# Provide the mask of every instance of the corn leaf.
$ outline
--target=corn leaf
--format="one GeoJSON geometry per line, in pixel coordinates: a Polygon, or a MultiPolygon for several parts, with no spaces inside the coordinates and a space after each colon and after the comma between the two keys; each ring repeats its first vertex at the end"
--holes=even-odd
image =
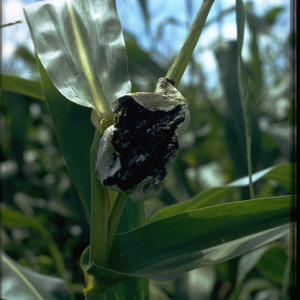
{"type": "Polygon", "coordinates": [[[242,58],[242,51],[244,35],[245,20],[245,16],[244,5],[243,0],[236,0],[236,11],[237,33],[237,37],[238,49],[237,53],[238,57],[238,81],[240,98],[242,106],[244,118],[245,128],[246,141],[247,153],[247,160],[249,179],[249,186],[251,198],[255,198],[252,178],[252,170],[251,147],[252,136],[251,127],[251,122],[250,99],[248,83],[247,75],[245,69],[242,58]]]}
{"type": "Polygon", "coordinates": [[[1,293],[1,299],[17,299],[30,300],[34,299],[41,300],[71,300],[71,296],[67,287],[61,279],[37,273],[19,265],[3,252],[1,254],[1,282],[2,286],[1,293]]]}
{"type": "MultiPolygon", "coordinates": [[[[270,242],[286,234],[290,229],[292,202],[292,196],[281,196],[283,197],[265,198],[257,199],[212,206],[183,213],[156,221],[125,233],[116,235],[107,268],[103,268],[93,264],[85,270],[95,276],[101,285],[106,288],[135,276],[153,279],[159,281],[165,281],[173,279],[185,273],[194,269],[226,261],[270,242]]],[[[88,249],[84,252],[88,255],[88,249]]]]}
{"type": "Polygon", "coordinates": [[[130,84],[127,71],[127,57],[120,22],[116,10],[114,1],[102,0],[88,0],[84,1],[76,0],[68,0],[64,1],[42,1],[31,4],[24,8],[26,17],[37,54],[54,85],[64,97],[80,105],[96,109],[101,117],[107,116],[111,110],[111,103],[118,97],[130,91],[130,84]]]}
{"type": "Polygon", "coordinates": [[[58,140],[63,153],[71,177],[78,192],[80,197],[83,202],[87,218],[89,221],[91,214],[91,186],[90,163],[90,149],[93,139],[95,130],[90,120],[91,110],[87,108],[79,106],[72,102],[67,100],[55,87],[52,83],[44,68],[38,59],[38,66],[46,99],[53,121],[58,140]]]}
{"type": "MultiPolygon", "coordinates": [[[[249,185],[249,177],[247,176],[231,183],[225,186],[214,187],[203,191],[191,199],[187,201],[172,205],[167,207],[160,210],[155,214],[151,217],[150,222],[167,217],[188,211],[218,204],[237,187],[241,187],[249,185]]],[[[277,181],[285,187],[290,191],[292,191],[293,179],[291,175],[292,165],[290,164],[285,164],[276,166],[263,170],[252,175],[252,181],[255,182],[261,179],[272,179],[277,181]]]]}
{"type": "Polygon", "coordinates": [[[29,80],[11,75],[0,74],[0,87],[4,90],[10,91],[13,92],[27,96],[42,100],[46,100],[45,99],[40,82],[29,80]]]}

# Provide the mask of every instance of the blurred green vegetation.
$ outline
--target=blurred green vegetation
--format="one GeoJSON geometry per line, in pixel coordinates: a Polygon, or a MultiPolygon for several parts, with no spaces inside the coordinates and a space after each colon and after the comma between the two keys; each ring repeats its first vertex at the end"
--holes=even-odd
{"type": "MultiPolygon", "coordinates": [[[[78,299],[83,299],[82,289],[84,280],[79,261],[81,253],[89,245],[89,225],[86,219],[82,203],[71,180],[54,132],[51,116],[44,101],[1,90],[1,115],[2,134],[1,165],[2,205],[36,220],[47,229],[59,248],[67,270],[66,277],[71,280],[78,299]]],[[[225,41],[220,37],[211,44],[218,65],[220,85],[213,88],[207,86],[208,78],[204,71],[202,62],[196,59],[203,49],[197,49],[188,68],[189,78],[198,78],[180,86],[180,91],[187,100],[191,114],[191,120],[188,130],[183,136],[182,147],[167,183],[159,197],[146,201],[146,211],[148,218],[165,206],[187,200],[207,188],[227,183],[247,175],[246,147],[243,115],[239,97],[237,73],[237,41],[225,41]]],[[[246,25],[250,34],[249,55],[245,62],[249,79],[252,116],[252,151],[253,173],[281,163],[294,162],[291,128],[296,125],[291,103],[296,99],[290,98],[291,54],[295,46],[291,37],[293,33],[286,37],[284,44],[280,44],[272,30],[282,13],[284,7],[273,7],[262,16],[257,16],[248,2],[246,25]],[[277,63],[279,59],[284,63],[277,63]]],[[[243,255],[248,259],[248,266],[241,270],[242,256],[212,267],[194,270],[175,280],[164,283],[150,282],[150,300],[173,299],[255,299],[291,299],[293,283],[286,271],[291,261],[290,235],[268,245],[243,255]]],[[[2,247],[9,256],[22,265],[44,274],[59,276],[59,271],[49,250],[47,238],[35,229],[21,223],[2,226],[2,247]]],[[[165,75],[174,58],[170,57],[162,66],[155,60],[155,52],[143,50],[136,39],[128,32],[124,32],[129,64],[129,72],[133,91],[153,91],[158,78],[165,75]]],[[[285,188],[272,181],[263,180],[254,184],[256,198],[289,194],[285,188]]],[[[34,56],[23,46],[16,49],[15,54],[33,74],[33,78],[39,78],[34,56]]],[[[250,199],[249,191],[247,187],[237,189],[229,196],[222,202],[250,199]]],[[[147,12],[145,1],[139,1],[142,6],[145,21],[149,34],[151,18],[147,12]]],[[[152,35],[162,40],[162,25],[152,35]]],[[[169,19],[165,23],[180,24],[179,20],[169,19]]],[[[220,12],[220,18],[227,12],[220,12]]]]}

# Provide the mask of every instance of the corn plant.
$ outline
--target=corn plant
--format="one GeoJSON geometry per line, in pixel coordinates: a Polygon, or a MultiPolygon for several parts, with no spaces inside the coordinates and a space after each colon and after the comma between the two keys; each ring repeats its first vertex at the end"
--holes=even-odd
{"type": "MultiPolygon", "coordinates": [[[[236,0],[237,31],[238,83],[245,127],[248,176],[225,185],[204,190],[189,200],[169,206],[158,211],[147,222],[145,214],[144,201],[158,194],[166,182],[181,145],[181,136],[187,128],[190,118],[188,103],[177,88],[200,36],[214,0],[204,0],[181,49],[165,77],[159,79],[154,93],[139,92],[131,94],[131,84],[129,80],[126,51],[120,23],[113,0],[68,0],[64,1],[42,1],[26,6],[24,10],[34,44],[41,83],[2,74],[1,88],[45,100],[52,117],[58,140],[73,182],[82,201],[84,211],[90,226],[90,244],[83,252],[80,261],[85,280],[83,289],[86,299],[149,299],[149,279],[162,282],[174,279],[191,270],[224,262],[247,252],[265,245],[289,233],[292,220],[291,212],[295,195],[286,195],[268,198],[255,198],[253,183],[264,178],[276,180],[293,193],[290,164],[274,166],[252,174],[251,149],[251,119],[248,81],[242,56],[245,16],[243,0],[236,0]],[[242,186],[249,186],[251,199],[226,203],[220,202],[235,189],[242,186]]],[[[66,272],[63,259],[51,235],[37,220],[29,218],[5,206],[2,210],[3,223],[8,226],[23,223],[39,232],[45,238],[61,279],[38,274],[20,266],[3,252],[3,298],[8,299],[73,299],[73,289],[66,272]]]]}

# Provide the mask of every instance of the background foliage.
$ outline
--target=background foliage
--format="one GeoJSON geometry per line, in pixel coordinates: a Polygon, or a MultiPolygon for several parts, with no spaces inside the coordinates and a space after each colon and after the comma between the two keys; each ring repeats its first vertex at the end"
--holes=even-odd
{"type": "MultiPolygon", "coordinates": [[[[1,177],[3,205],[9,207],[25,216],[30,220],[36,220],[41,228],[46,228],[49,235],[43,234],[43,230],[35,228],[26,218],[14,224],[6,224],[2,229],[2,245],[6,254],[22,265],[44,274],[61,277],[61,273],[72,282],[77,299],[83,299],[82,288],[83,277],[79,260],[81,253],[89,243],[89,228],[83,207],[76,190],[71,181],[53,129],[51,117],[44,101],[30,96],[25,96],[1,90],[1,99],[2,146],[0,155],[2,172],[1,177]],[[49,237],[53,238],[67,269],[60,271],[49,245],[49,237]]],[[[168,181],[160,196],[145,202],[148,219],[157,211],[165,206],[187,200],[207,188],[227,183],[247,175],[247,167],[243,116],[238,92],[236,41],[226,41],[220,36],[210,44],[218,65],[219,84],[211,88],[201,60],[197,59],[204,49],[197,48],[187,70],[189,77],[178,87],[188,102],[191,114],[191,122],[183,140],[183,145],[168,181]]],[[[247,26],[250,36],[245,64],[249,78],[252,116],[252,160],[254,173],[271,166],[294,161],[290,132],[296,122],[290,104],[293,100],[290,95],[291,55],[294,45],[291,32],[280,46],[272,29],[280,20],[284,7],[272,7],[262,16],[256,15],[250,2],[246,4],[247,10],[247,26]]],[[[293,282],[285,282],[291,261],[290,235],[239,257],[212,267],[206,267],[192,271],[174,280],[164,283],[150,282],[150,299],[254,299],[279,299],[283,296],[289,299],[293,282]]],[[[152,91],[159,77],[164,76],[174,57],[164,57],[164,63],[159,58],[159,49],[145,50],[133,34],[125,31],[124,35],[129,63],[129,73],[134,91],[152,91]]],[[[148,13],[146,1],[139,0],[148,36],[163,41],[163,28],[169,24],[179,26],[181,21],[174,18],[165,20],[152,32],[151,17],[148,13]]],[[[256,198],[286,195],[290,193],[286,188],[271,180],[261,180],[254,184],[256,198]]],[[[32,78],[39,79],[34,56],[24,45],[15,50],[15,57],[23,62],[23,66],[32,72],[32,78]]],[[[249,188],[236,188],[223,202],[236,201],[249,198],[249,188]]],[[[220,11],[219,20],[231,11],[220,11]]],[[[10,67],[10,73],[16,73],[15,67],[10,67]]],[[[2,73],[9,73],[3,68],[2,73]]]]}

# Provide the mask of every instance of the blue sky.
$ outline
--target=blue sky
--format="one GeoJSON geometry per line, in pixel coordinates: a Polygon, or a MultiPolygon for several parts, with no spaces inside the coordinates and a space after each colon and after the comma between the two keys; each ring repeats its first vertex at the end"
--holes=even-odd
{"type": "MultiPolygon", "coordinates": [[[[184,40],[188,30],[188,26],[192,21],[198,10],[202,1],[196,0],[190,0],[191,6],[190,15],[187,19],[187,0],[147,0],[147,7],[150,17],[150,34],[147,35],[145,25],[143,21],[141,8],[137,0],[116,0],[117,7],[120,19],[124,30],[128,31],[136,37],[141,47],[147,50],[155,48],[157,53],[154,59],[163,64],[166,57],[175,55],[179,50],[184,40]],[[155,38],[159,25],[169,18],[177,19],[178,24],[167,24],[162,32],[162,39],[155,38]]],[[[15,48],[20,44],[24,44],[33,52],[33,46],[23,12],[23,6],[36,1],[33,0],[3,0],[2,21],[3,24],[22,20],[23,23],[8,27],[3,28],[2,45],[2,54],[4,63],[12,60],[12,55],[15,48]]],[[[217,68],[211,46],[219,36],[223,41],[236,38],[235,14],[234,11],[222,19],[219,23],[215,23],[203,31],[195,51],[197,58],[203,62],[203,68],[208,75],[212,74],[216,74],[217,68]]],[[[281,16],[277,26],[273,28],[279,41],[285,39],[289,31],[289,1],[283,0],[252,0],[253,6],[255,13],[261,16],[267,10],[274,6],[282,5],[286,7],[285,11],[281,16]]],[[[208,17],[208,21],[217,16],[219,12],[235,5],[235,0],[216,0],[212,7],[208,17]]],[[[245,45],[243,53],[244,57],[247,57],[247,44],[249,37],[247,29],[245,35],[245,45]]],[[[26,78],[30,78],[30,74],[26,73],[26,70],[20,70],[18,75],[26,78]]],[[[217,82],[212,80],[209,84],[213,85],[217,82]]],[[[188,79],[185,74],[183,82],[188,79]]],[[[216,76],[208,76],[213,79],[216,76]]]]}

